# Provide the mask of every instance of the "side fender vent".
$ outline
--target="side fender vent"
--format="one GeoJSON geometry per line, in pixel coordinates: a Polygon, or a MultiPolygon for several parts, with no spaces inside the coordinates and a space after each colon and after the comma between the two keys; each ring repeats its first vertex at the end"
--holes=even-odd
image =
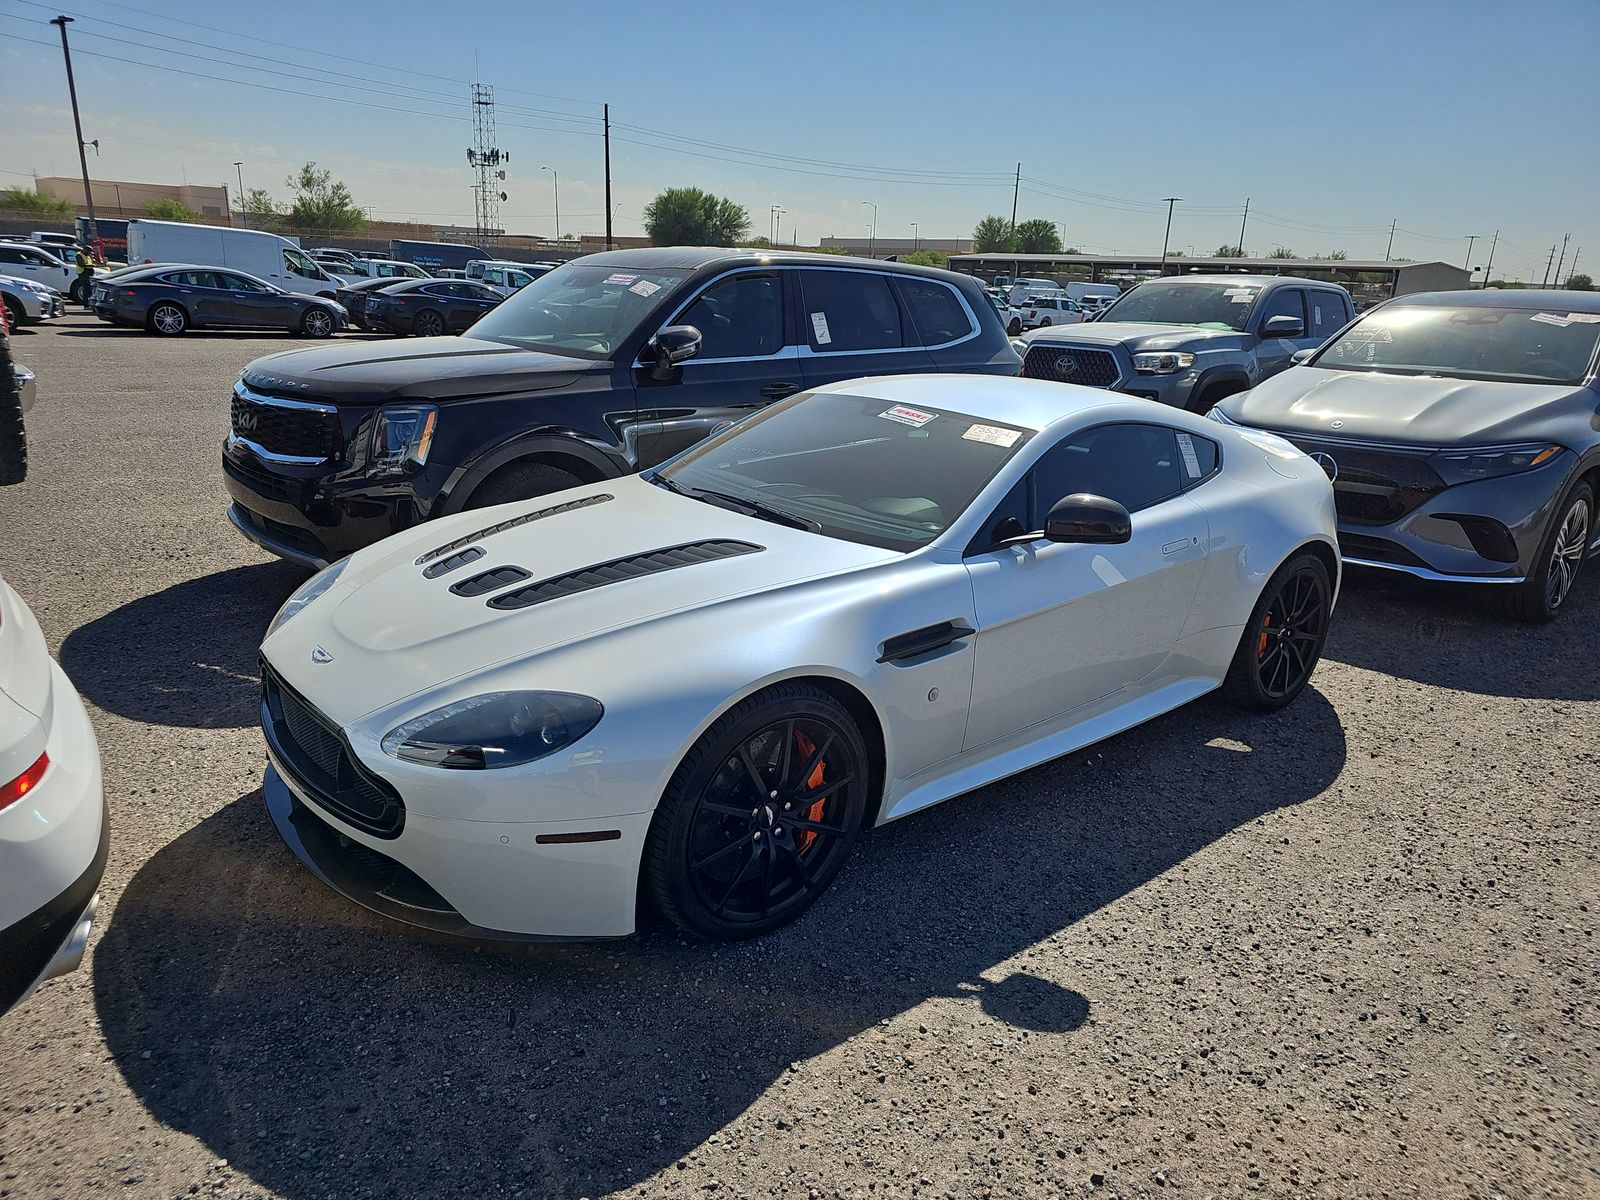
{"type": "Polygon", "coordinates": [[[617,559],[563,575],[553,577],[499,595],[487,602],[490,607],[505,610],[515,610],[609,585],[680,568],[761,551],[764,547],[732,540],[717,540],[689,543],[617,559]]]}
{"type": "Polygon", "coordinates": [[[470,598],[477,597],[526,580],[531,577],[530,572],[516,566],[503,566],[489,570],[459,581],[450,587],[450,592],[455,595],[470,598]]]}

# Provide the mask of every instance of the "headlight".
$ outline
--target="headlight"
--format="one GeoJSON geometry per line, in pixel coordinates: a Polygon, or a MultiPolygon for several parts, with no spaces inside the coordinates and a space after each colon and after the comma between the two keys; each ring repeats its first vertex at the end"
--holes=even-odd
{"type": "Polygon", "coordinates": [[[436,409],[431,404],[381,407],[375,417],[372,439],[371,461],[374,466],[398,471],[410,466],[420,467],[426,462],[437,419],[436,409]]]}
{"type": "Polygon", "coordinates": [[[1142,373],[1159,374],[1171,374],[1192,367],[1195,356],[1191,353],[1164,351],[1162,352],[1143,352],[1133,354],[1132,359],[1135,370],[1142,373]]]}
{"type": "Polygon", "coordinates": [[[381,741],[383,751],[404,761],[451,769],[489,769],[518,765],[537,760],[580,739],[596,726],[604,711],[600,702],[590,697],[562,692],[495,692],[474,697],[435,709],[390,731],[381,741]]]}
{"type": "Polygon", "coordinates": [[[315,575],[292,594],[274,616],[263,638],[269,636],[281,626],[328,590],[338,579],[349,559],[341,559],[315,575]]]}
{"type": "Polygon", "coordinates": [[[1563,449],[1559,444],[1536,444],[1439,453],[1430,458],[1431,465],[1446,482],[1452,485],[1511,474],[1543,465],[1561,453],[1563,449]]]}
{"type": "Polygon", "coordinates": [[[14,281],[15,285],[23,290],[41,294],[47,294],[54,290],[47,287],[28,280],[18,279],[14,281]]]}

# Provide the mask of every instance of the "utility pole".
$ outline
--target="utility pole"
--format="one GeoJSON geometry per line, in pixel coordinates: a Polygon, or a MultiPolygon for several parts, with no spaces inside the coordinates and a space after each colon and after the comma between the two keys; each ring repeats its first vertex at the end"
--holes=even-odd
{"type": "Polygon", "coordinates": [[[1239,252],[1239,257],[1244,257],[1244,239],[1250,202],[1250,198],[1247,196],[1244,206],[1243,214],[1237,248],[1239,252]]]}
{"type": "Polygon", "coordinates": [[[1568,280],[1570,280],[1576,272],[1576,268],[1579,256],[1581,253],[1581,247],[1578,247],[1574,254],[1574,258],[1571,266],[1568,270],[1568,280]]]}
{"type": "Polygon", "coordinates": [[[1491,245],[1491,248],[1485,270],[1485,276],[1482,287],[1486,289],[1492,276],[1491,277],[1493,259],[1498,240],[1498,228],[1495,232],[1491,245]]]}
{"type": "Polygon", "coordinates": [[[553,177],[554,189],[554,216],[556,229],[555,236],[557,241],[561,241],[559,214],[559,176],[557,170],[545,164],[540,170],[550,171],[553,177]]]}
{"type": "Polygon", "coordinates": [[[66,26],[75,19],[65,15],[59,15],[49,22],[59,27],[73,116],[89,223],[89,238],[91,245],[98,243],[98,230],[87,165],[84,141],[82,131],[66,26]]]}
{"type": "Polygon", "coordinates": [[[1555,258],[1556,250],[1556,246],[1553,244],[1547,263],[1546,270],[1540,287],[1548,287],[1551,268],[1555,258]]]}
{"type": "Polygon", "coordinates": [[[1556,285],[1559,289],[1562,275],[1562,268],[1564,264],[1566,250],[1570,237],[1570,232],[1563,237],[1561,248],[1561,254],[1556,266],[1555,277],[1556,285]]]}
{"type": "Polygon", "coordinates": [[[914,251],[920,250],[920,236],[918,222],[910,222],[914,235],[914,251]]]}
{"type": "Polygon", "coordinates": [[[614,210],[611,199],[611,168],[610,145],[609,103],[603,105],[604,135],[606,226],[605,234],[607,250],[613,249],[613,218],[614,210]]]}
{"type": "Polygon", "coordinates": [[[1016,172],[1014,184],[1013,209],[1011,217],[1010,230],[1013,240],[1015,236],[1018,205],[1018,199],[1020,188],[1020,170],[1021,166],[1020,161],[1016,167],[1016,172]]]}
{"type": "Polygon", "coordinates": [[[1168,254],[1168,246],[1174,206],[1176,202],[1181,202],[1182,198],[1170,197],[1163,199],[1168,205],[1168,211],[1161,258],[1161,268],[1160,273],[1164,275],[1164,270],[1168,254]]]}
{"type": "Polygon", "coordinates": [[[1472,271],[1471,263],[1472,249],[1475,242],[1478,239],[1478,235],[1468,235],[1468,245],[1465,263],[1464,264],[1469,273],[1469,284],[1472,271]]]}
{"type": "Polygon", "coordinates": [[[872,202],[862,202],[863,206],[871,207],[873,214],[872,221],[870,226],[869,249],[869,258],[875,258],[875,236],[877,217],[877,205],[872,202]]]}
{"type": "Polygon", "coordinates": [[[769,222],[770,238],[773,247],[777,245],[779,225],[784,211],[780,205],[770,205],[770,218],[769,222]]]}
{"type": "Polygon", "coordinates": [[[1388,244],[1385,256],[1385,261],[1390,261],[1392,256],[1392,247],[1397,224],[1397,219],[1392,221],[1388,244]]]}

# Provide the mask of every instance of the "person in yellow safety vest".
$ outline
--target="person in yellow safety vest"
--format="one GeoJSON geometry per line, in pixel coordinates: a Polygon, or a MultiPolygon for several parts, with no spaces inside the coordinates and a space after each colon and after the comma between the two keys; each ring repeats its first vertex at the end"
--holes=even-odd
{"type": "Polygon", "coordinates": [[[95,262],[88,249],[81,245],[76,249],[75,260],[77,279],[72,290],[73,298],[86,306],[89,302],[90,291],[95,266],[95,262]]]}

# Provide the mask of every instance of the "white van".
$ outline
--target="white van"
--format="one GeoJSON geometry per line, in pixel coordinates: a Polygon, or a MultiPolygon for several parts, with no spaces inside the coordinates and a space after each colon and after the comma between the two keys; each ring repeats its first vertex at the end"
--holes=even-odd
{"type": "Polygon", "coordinates": [[[233,268],[268,281],[288,291],[332,299],[344,279],[329,272],[302,251],[296,241],[267,232],[226,227],[138,219],[128,221],[128,264],[170,263],[233,268]]]}

